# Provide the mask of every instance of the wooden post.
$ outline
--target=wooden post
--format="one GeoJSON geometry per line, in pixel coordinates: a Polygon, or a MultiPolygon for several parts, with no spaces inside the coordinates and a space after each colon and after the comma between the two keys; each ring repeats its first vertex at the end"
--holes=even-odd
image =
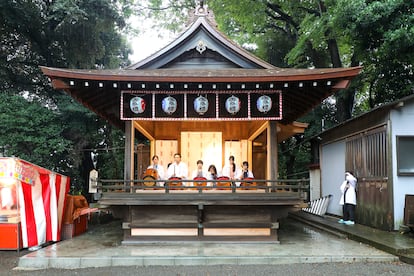
{"type": "Polygon", "coordinates": [[[278,178],[278,151],[277,130],[277,122],[275,121],[269,121],[267,132],[267,165],[268,163],[267,170],[267,178],[270,179],[274,180],[278,178]]]}
{"type": "MultiPolygon", "coordinates": [[[[125,153],[124,174],[124,180],[133,180],[134,176],[134,150],[135,130],[133,126],[133,121],[130,120],[125,122],[125,153]]],[[[128,183],[129,182],[124,182],[125,187],[128,183]]],[[[129,191],[133,193],[133,190],[129,191]]],[[[131,184],[132,186],[132,182],[130,182],[131,184]]]]}

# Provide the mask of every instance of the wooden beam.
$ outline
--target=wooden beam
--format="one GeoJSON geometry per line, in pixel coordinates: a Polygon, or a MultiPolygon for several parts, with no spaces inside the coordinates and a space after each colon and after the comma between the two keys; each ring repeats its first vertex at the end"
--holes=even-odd
{"type": "Polygon", "coordinates": [[[69,86],[66,82],[61,79],[52,79],[51,83],[53,87],[53,88],[58,89],[68,89],[69,87],[69,86]]]}
{"type": "Polygon", "coordinates": [[[350,80],[342,80],[338,82],[337,82],[333,88],[338,90],[339,89],[344,89],[348,87],[350,83],[350,80]]]}
{"type": "Polygon", "coordinates": [[[153,141],[155,140],[155,138],[153,133],[150,133],[148,126],[146,127],[143,126],[143,122],[135,121],[133,121],[134,127],[136,129],[148,139],[148,140],[153,141]]]}
{"type": "Polygon", "coordinates": [[[251,135],[248,139],[248,140],[252,141],[258,137],[262,132],[268,128],[269,121],[264,121],[251,135]]]}

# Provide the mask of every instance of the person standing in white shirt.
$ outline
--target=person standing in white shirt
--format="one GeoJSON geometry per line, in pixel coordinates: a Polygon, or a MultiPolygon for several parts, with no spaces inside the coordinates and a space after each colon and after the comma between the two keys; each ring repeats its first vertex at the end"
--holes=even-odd
{"type": "Polygon", "coordinates": [[[345,172],[345,181],[341,184],[340,189],[342,194],[340,199],[340,203],[343,207],[343,218],[337,222],[342,223],[348,225],[355,225],[355,211],[357,203],[357,178],[350,172],[345,172]]]}
{"type": "Polygon", "coordinates": [[[180,153],[176,153],[175,155],[174,153],[174,162],[168,167],[167,174],[168,179],[172,177],[176,177],[184,180],[188,178],[188,169],[187,165],[183,162],[181,160],[181,155],[180,153]]]}

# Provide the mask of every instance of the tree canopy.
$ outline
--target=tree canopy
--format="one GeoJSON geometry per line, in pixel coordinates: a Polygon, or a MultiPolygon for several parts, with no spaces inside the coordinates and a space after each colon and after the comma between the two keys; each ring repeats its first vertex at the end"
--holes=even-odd
{"type": "Polygon", "coordinates": [[[332,21],[338,35],[342,37],[347,45],[353,49],[355,58],[364,68],[361,83],[366,89],[369,106],[371,108],[383,103],[392,101],[413,93],[414,36],[414,2],[401,0],[369,1],[356,0],[352,1],[340,0],[334,9],[335,17],[332,21]]]}
{"type": "MultiPolygon", "coordinates": [[[[14,155],[49,169],[71,176],[74,190],[82,190],[85,183],[85,175],[81,174],[92,167],[89,154],[86,149],[109,148],[123,137],[121,131],[114,129],[87,109],[82,107],[66,94],[52,89],[47,78],[41,73],[39,65],[70,68],[119,68],[128,64],[128,55],[131,50],[122,31],[127,29],[125,22],[131,11],[131,1],[91,0],[43,0],[30,0],[26,1],[0,1],[0,117],[2,124],[0,138],[1,154],[8,156],[14,155]]],[[[120,177],[119,165],[107,164],[108,170],[120,177]]],[[[100,159],[111,158],[112,151],[100,153],[100,159]]]]}

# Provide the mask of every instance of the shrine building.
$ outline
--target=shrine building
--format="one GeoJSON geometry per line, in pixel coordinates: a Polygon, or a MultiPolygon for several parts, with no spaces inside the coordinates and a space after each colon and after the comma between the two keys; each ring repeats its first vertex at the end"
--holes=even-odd
{"type": "Polygon", "coordinates": [[[277,241],[278,220],[304,201],[303,194],[297,186],[293,189],[275,189],[275,185],[287,185],[278,180],[278,144],[296,134],[303,133],[307,125],[296,121],[338,90],[347,88],[350,82],[360,71],[361,67],[343,68],[301,69],[278,68],[256,57],[229,39],[218,30],[213,15],[205,6],[199,5],[194,12],[194,19],[184,32],[168,45],[145,59],[124,69],[110,70],[88,70],[42,67],[42,72],[50,78],[52,86],[58,90],[63,90],[83,105],[126,133],[123,192],[103,189],[100,203],[111,207],[116,215],[123,219],[124,243],[127,244],[164,237],[168,239],[261,239],[277,241]],[[238,166],[247,160],[258,184],[263,184],[265,188],[259,189],[242,190],[235,186],[231,190],[201,189],[148,189],[140,180],[153,155],[158,155],[161,164],[166,168],[173,160],[175,153],[180,153],[190,172],[196,169],[197,160],[203,160],[205,169],[212,163],[220,170],[233,155],[238,166]],[[136,163],[137,134],[149,140],[150,149],[145,164],[136,163]]]}

